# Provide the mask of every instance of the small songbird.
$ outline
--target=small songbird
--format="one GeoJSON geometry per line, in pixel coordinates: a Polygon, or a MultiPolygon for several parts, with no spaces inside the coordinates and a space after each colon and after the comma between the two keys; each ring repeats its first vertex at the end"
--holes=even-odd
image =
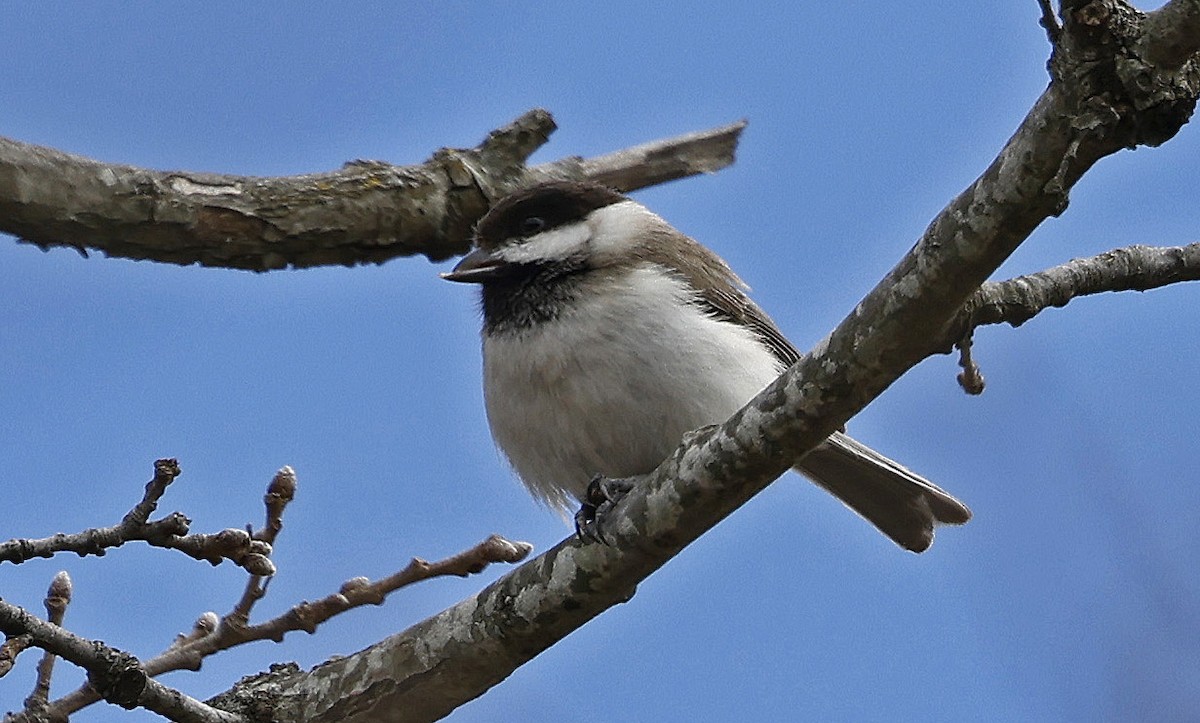
{"type": "MultiPolygon", "coordinates": [[[[800,356],[768,316],[745,294],[745,286],[721,258],[640,204],[603,186],[560,180],[523,189],[499,201],[477,224],[473,250],[443,278],[481,286],[484,393],[492,436],[532,494],[551,505],[566,509],[573,500],[584,502],[593,477],[624,478],[651,472],[677,447],[686,432],[728,419],[800,356]]],[[[932,544],[934,523],[964,524],[972,515],[965,505],[927,480],[838,431],[800,461],[795,469],[827,490],[901,546],[918,553],[932,544]]]]}

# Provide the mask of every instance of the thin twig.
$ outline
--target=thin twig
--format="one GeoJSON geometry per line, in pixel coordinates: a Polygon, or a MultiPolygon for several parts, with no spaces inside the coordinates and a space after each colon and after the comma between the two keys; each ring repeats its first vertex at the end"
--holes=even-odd
{"type": "Polygon", "coordinates": [[[82,557],[89,555],[103,556],[109,548],[119,547],[130,541],[142,541],[152,546],[178,550],[191,557],[216,565],[227,559],[254,574],[269,575],[275,572],[269,557],[271,551],[269,542],[255,539],[241,530],[231,529],[211,534],[188,534],[191,522],[183,513],[174,512],[159,520],[149,521],[166,489],[182,473],[176,459],[162,459],[155,461],[155,477],[147,483],[143,497],[123,518],[119,524],[102,528],[92,528],[76,534],[57,534],[43,539],[16,539],[0,543],[0,562],[20,563],[33,558],[49,558],[60,552],[72,552],[82,557]]]}
{"type": "Polygon", "coordinates": [[[1111,250],[1095,256],[1076,259],[1049,269],[999,282],[986,282],[968,300],[946,328],[946,349],[952,345],[960,350],[960,365],[964,370],[957,380],[968,394],[983,392],[982,375],[972,356],[971,341],[974,330],[982,326],[1005,323],[1017,328],[1046,309],[1063,307],[1074,299],[1106,292],[1145,291],[1187,281],[1200,281],[1200,242],[1183,246],[1159,247],[1137,245],[1111,250]]]}
{"type": "Polygon", "coordinates": [[[27,634],[19,634],[17,635],[6,636],[5,642],[0,645],[0,677],[3,677],[9,673],[15,665],[16,660],[18,655],[32,645],[32,637],[27,634]]]}
{"type": "MultiPolygon", "coordinates": [[[[72,595],[72,582],[66,570],[56,574],[49,587],[43,603],[46,610],[48,622],[55,626],[61,626],[72,595]]],[[[37,675],[34,689],[24,702],[27,712],[43,712],[48,705],[51,682],[56,655],[47,649],[37,667],[37,675]]]]}
{"type": "Polygon", "coordinates": [[[959,366],[963,369],[957,376],[957,381],[965,392],[971,395],[977,395],[982,394],[985,388],[985,380],[980,369],[973,359],[971,351],[973,340],[972,335],[968,332],[956,345],[960,353],[959,366]]]}
{"type": "MultiPolygon", "coordinates": [[[[126,708],[142,707],[172,720],[199,723],[247,723],[243,717],[214,708],[167,687],[149,677],[136,658],[99,642],[77,636],[59,626],[41,620],[23,609],[0,600],[0,630],[9,635],[29,634],[33,639],[34,644],[87,670],[90,688],[100,692],[98,698],[126,708]]],[[[4,723],[33,723],[61,716],[51,707],[40,711],[30,711],[3,718],[4,723]]]]}
{"type": "MultiPolygon", "coordinates": [[[[283,526],[282,516],[288,504],[294,499],[297,488],[297,480],[294,470],[289,466],[284,466],[274,476],[263,499],[266,510],[266,517],[264,525],[258,532],[252,534],[253,539],[272,545],[283,526]]],[[[247,622],[254,604],[265,596],[270,577],[266,575],[252,575],[245,586],[242,596],[231,612],[218,626],[218,630],[223,626],[244,626],[247,622]]]]}
{"type": "MultiPolygon", "coordinates": [[[[339,591],[316,601],[299,603],[278,617],[256,625],[244,625],[240,618],[222,620],[215,633],[178,647],[172,653],[181,657],[195,656],[206,657],[222,650],[258,640],[282,641],[286,633],[296,631],[314,633],[320,624],[349,609],[366,605],[381,605],[389,593],[420,581],[441,576],[466,576],[479,573],[492,563],[515,563],[525,558],[533,548],[529,543],[508,540],[498,535],[492,535],[474,547],[440,561],[430,562],[414,557],[404,569],[374,582],[364,577],[357,577],[343,583],[339,591]]],[[[162,664],[156,660],[148,663],[156,671],[162,664]]]]}
{"type": "MultiPolygon", "coordinates": [[[[440,576],[464,576],[479,573],[492,563],[514,563],[523,560],[533,548],[529,543],[508,540],[498,535],[492,535],[474,547],[440,561],[430,562],[415,558],[402,570],[373,583],[363,576],[344,582],[339,591],[314,602],[302,602],[276,618],[257,625],[247,625],[240,616],[231,613],[214,625],[215,614],[205,613],[188,636],[181,636],[164,652],[144,663],[143,670],[152,677],[174,670],[199,670],[203,659],[224,650],[259,640],[282,641],[287,632],[297,631],[314,632],[321,623],[342,612],[365,605],[380,605],[391,592],[420,581],[440,576]]],[[[96,692],[86,685],[50,704],[49,712],[56,715],[67,715],[101,699],[96,692]]]]}
{"type": "Polygon", "coordinates": [[[194,641],[209,635],[216,630],[220,620],[216,612],[208,611],[199,616],[195,622],[191,631],[186,634],[179,634],[165,652],[177,650],[194,641]]]}
{"type": "MultiPolygon", "coordinates": [[[[178,636],[166,650],[145,663],[144,668],[151,677],[173,670],[199,670],[203,658],[223,648],[213,648],[211,652],[197,652],[219,632],[223,636],[237,633],[220,631],[238,631],[246,628],[252,606],[265,595],[270,576],[252,574],[233,610],[223,618],[218,618],[215,612],[206,612],[198,618],[190,634],[178,636]]],[[[266,513],[263,527],[256,532],[249,530],[238,532],[270,551],[283,525],[282,517],[287,506],[294,498],[297,488],[297,477],[292,467],[284,465],[273,477],[263,498],[266,513]]],[[[65,716],[99,700],[100,696],[90,685],[86,684],[67,695],[53,702],[50,708],[51,713],[65,716]]]]}
{"type": "Polygon", "coordinates": [[[359,606],[383,604],[387,595],[401,588],[423,580],[441,576],[466,576],[479,573],[492,563],[515,563],[524,559],[532,550],[530,543],[510,541],[498,535],[492,535],[478,545],[454,556],[433,563],[414,557],[403,570],[374,582],[364,577],[353,578],[342,585],[338,592],[314,602],[300,603],[287,612],[269,621],[241,630],[239,643],[265,639],[281,642],[287,632],[302,630],[311,634],[315,632],[318,625],[340,613],[359,606]]]}

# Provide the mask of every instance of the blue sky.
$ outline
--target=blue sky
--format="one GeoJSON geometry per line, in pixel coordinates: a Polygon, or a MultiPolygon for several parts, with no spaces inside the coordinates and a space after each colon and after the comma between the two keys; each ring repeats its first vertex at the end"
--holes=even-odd
{"type": "MultiPolygon", "coordinates": [[[[9,7],[0,26],[0,134],[113,162],[266,176],[327,170],[355,157],[418,163],[440,146],[467,146],[534,105],[552,110],[561,128],[534,161],[597,153],[748,117],[750,123],[733,169],[637,193],[637,198],[726,257],[799,348],[822,337],[917,239],[930,219],[984,168],[1046,85],[1047,42],[1030,3],[797,3],[735,8],[723,3],[483,4],[29,4],[9,7]]],[[[960,393],[951,356],[926,360],[853,421],[849,431],[960,495],[977,514],[967,527],[943,530],[927,555],[905,554],[799,477],[786,476],[644,583],[635,599],[585,626],[451,718],[456,721],[761,720],[1184,720],[1199,710],[1200,496],[1195,460],[1197,377],[1196,287],[1082,300],[1021,327],[983,329],[975,348],[990,387],[979,399],[960,393]]],[[[525,495],[490,442],[482,409],[475,301],[470,290],[438,280],[439,266],[416,257],[367,268],[251,273],[47,253],[0,237],[0,491],[0,539],[115,523],[138,498],[156,457],[176,456],[185,470],[162,506],[187,512],[197,532],[261,522],[261,493],[278,466],[293,465],[301,482],[275,557],[281,571],[256,613],[264,617],[333,591],[347,577],[387,575],[412,557],[441,558],[496,532],[549,549],[569,528],[525,495]]],[[[242,588],[243,573],[132,544],[101,559],[62,558],[0,567],[0,597],[36,609],[54,571],[67,568],[77,584],[68,627],[145,657],[155,654],[204,610],[227,611],[242,588]]],[[[1166,146],[1105,159],[1075,189],[1067,213],[1044,224],[997,276],[1007,277],[1131,243],[1171,245],[1195,241],[1200,137],[1190,126],[1166,146]]],[[[503,569],[479,577],[428,582],[304,634],[229,652],[164,681],[203,698],[280,659],[309,665],[357,650],[475,592],[503,569]]],[[[0,710],[16,709],[32,683],[32,659],[0,683],[0,710]]],[[[151,720],[153,716],[92,707],[79,720],[151,720]]],[[[82,677],[61,665],[57,694],[82,677]]]]}

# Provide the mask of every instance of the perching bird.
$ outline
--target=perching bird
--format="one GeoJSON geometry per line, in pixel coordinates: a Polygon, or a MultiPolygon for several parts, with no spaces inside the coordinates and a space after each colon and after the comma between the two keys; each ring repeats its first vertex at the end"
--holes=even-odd
{"type": "MultiPolygon", "coordinates": [[[[687,431],[726,420],[801,356],[766,314],[744,293],[745,285],[719,257],[640,204],[598,184],[565,181],[545,183],[515,193],[499,201],[477,225],[473,249],[444,279],[480,284],[482,297],[484,392],[491,434],[529,490],[544,502],[566,509],[572,499],[583,502],[593,477],[625,478],[650,472],[676,448],[687,431]]],[[[932,483],[839,431],[802,459],[795,469],[831,493],[901,546],[919,553],[932,543],[934,523],[962,524],[972,515],[966,506],[932,483]]]]}

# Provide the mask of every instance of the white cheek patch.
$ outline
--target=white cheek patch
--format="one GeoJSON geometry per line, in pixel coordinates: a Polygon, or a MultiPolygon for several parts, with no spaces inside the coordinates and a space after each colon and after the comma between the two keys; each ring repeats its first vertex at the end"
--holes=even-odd
{"type": "Polygon", "coordinates": [[[620,257],[631,247],[636,245],[649,227],[658,224],[666,223],[643,206],[633,201],[626,200],[598,209],[589,216],[587,223],[591,230],[592,242],[591,254],[598,259],[620,257]]]}
{"type": "Polygon", "coordinates": [[[506,261],[514,263],[531,263],[563,260],[586,253],[590,230],[586,225],[581,222],[561,226],[535,235],[522,242],[505,247],[499,255],[506,261]]]}

